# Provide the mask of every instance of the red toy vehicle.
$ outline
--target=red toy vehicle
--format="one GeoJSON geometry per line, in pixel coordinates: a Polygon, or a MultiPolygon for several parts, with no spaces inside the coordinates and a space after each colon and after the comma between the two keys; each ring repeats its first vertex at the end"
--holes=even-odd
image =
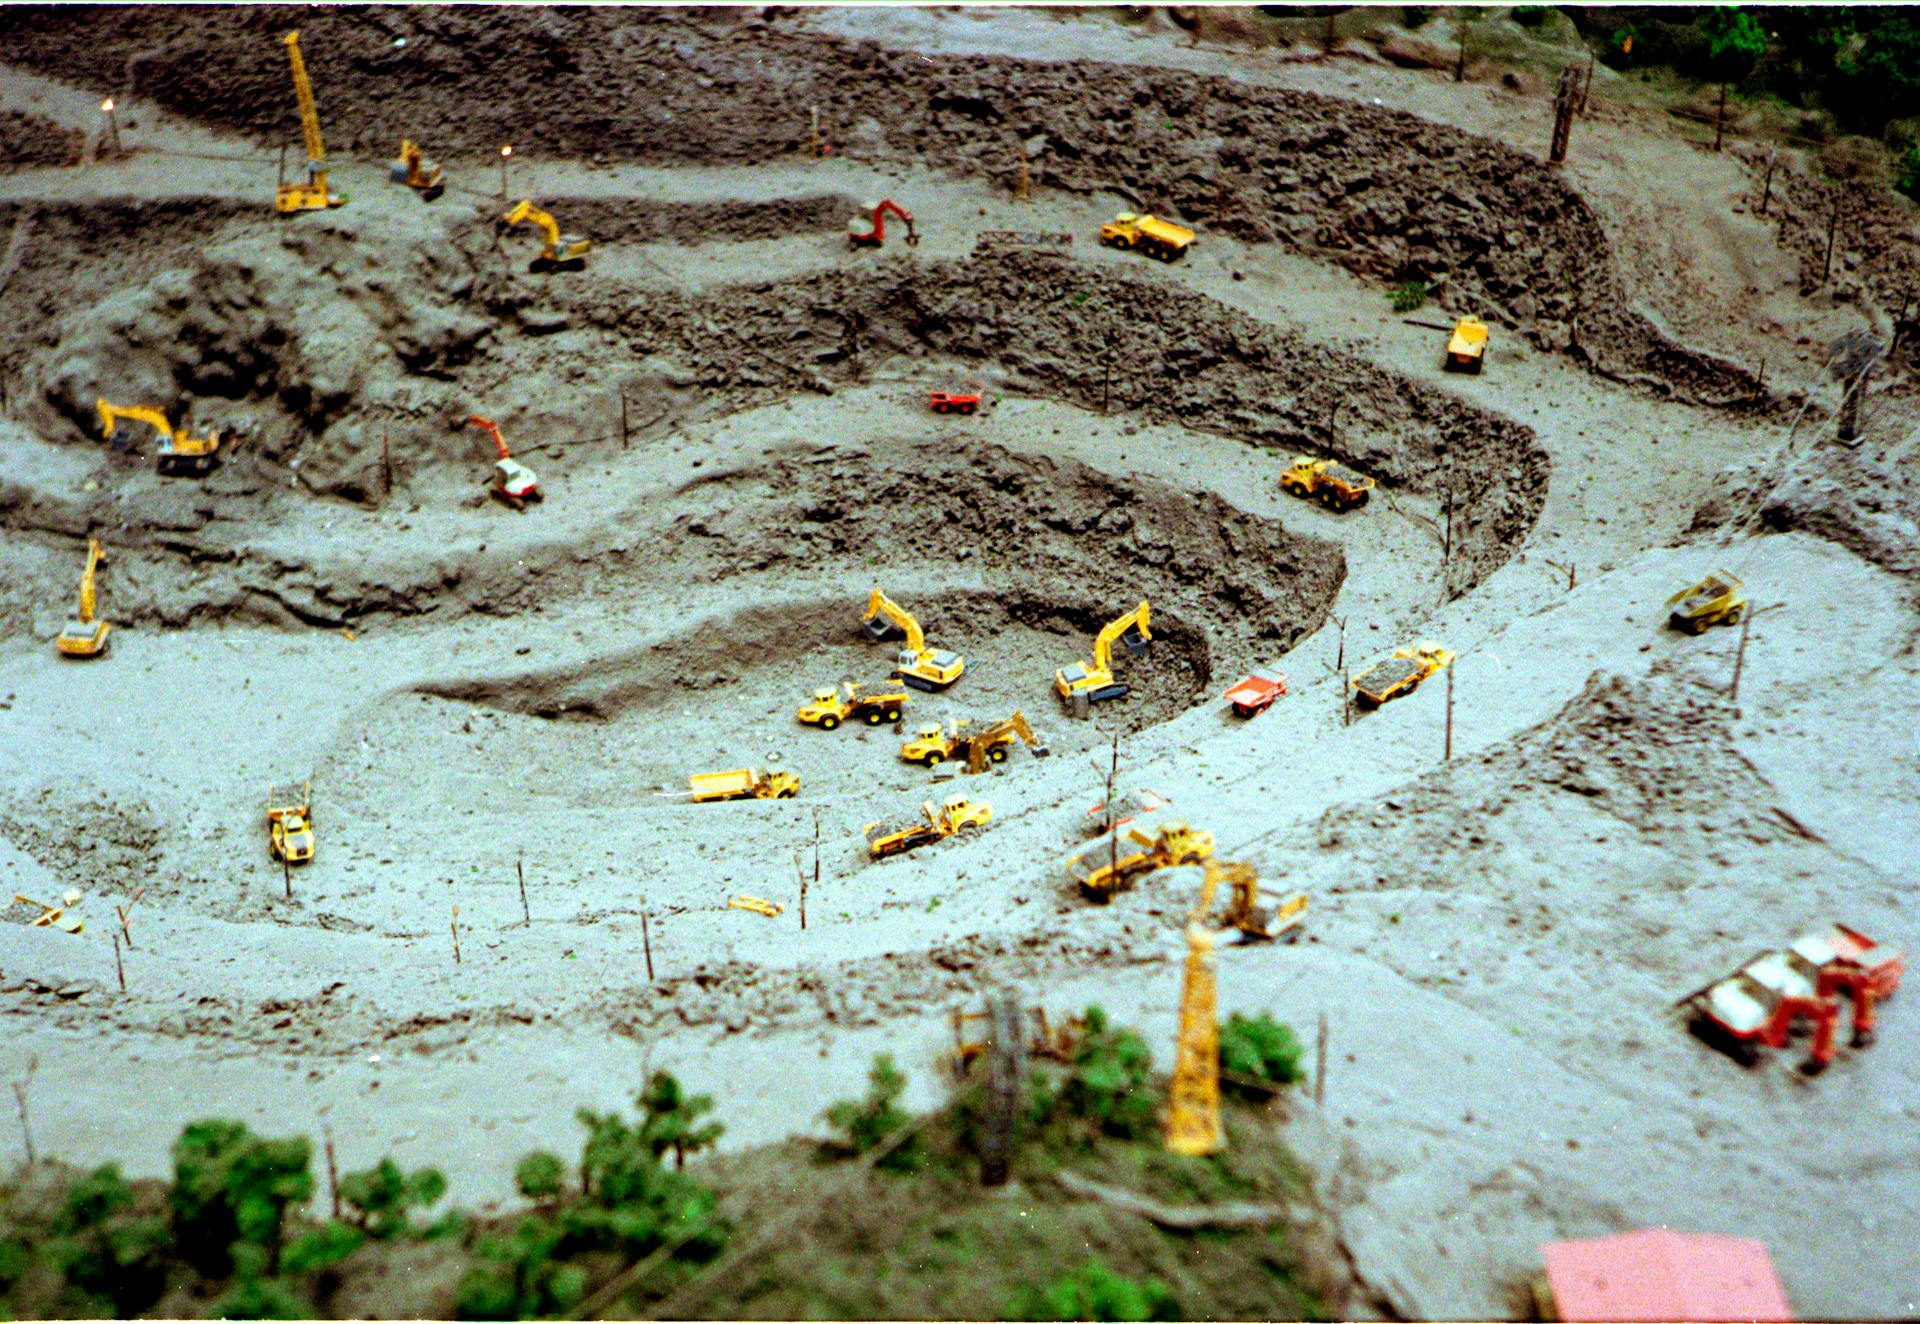
{"type": "Polygon", "coordinates": [[[1893,995],[1903,975],[1903,954],[1838,923],[1823,932],[1805,935],[1783,950],[1760,953],[1733,974],[1683,998],[1696,1034],[1726,1049],[1745,1066],[1754,1064],[1761,1048],[1784,1048],[1797,1022],[1803,1017],[1813,1022],[1814,1042],[1802,1070],[1810,1075],[1824,1069],[1832,1060],[1842,994],[1851,1002],[1854,1022],[1853,1047],[1865,1047],[1873,1043],[1877,1002],[1893,995]]]}
{"type": "Polygon", "coordinates": [[[1278,699],[1289,692],[1287,678],[1283,675],[1276,679],[1270,679],[1256,675],[1250,675],[1228,690],[1223,696],[1240,718],[1249,718],[1263,712],[1278,699]]]}
{"type": "Polygon", "coordinates": [[[976,412],[982,401],[982,395],[978,393],[957,393],[942,391],[931,391],[929,404],[935,413],[949,413],[972,414],[976,412]]]}

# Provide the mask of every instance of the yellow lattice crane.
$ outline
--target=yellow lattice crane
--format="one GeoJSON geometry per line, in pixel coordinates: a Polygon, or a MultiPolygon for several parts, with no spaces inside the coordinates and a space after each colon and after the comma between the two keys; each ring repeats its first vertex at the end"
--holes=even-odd
{"type": "Polygon", "coordinates": [[[306,181],[300,183],[280,184],[276,196],[276,210],[282,214],[341,206],[348,199],[330,193],[325,151],[312,90],[299,45],[298,30],[288,32],[283,39],[288,51],[297,97],[308,160],[306,181]]]}
{"type": "Polygon", "coordinates": [[[1213,932],[1198,924],[1187,925],[1189,951],[1184,974],[1175,1066],[1171,1082],[1164,1137],[1166,1149],[1176,1154],[1195,1156],[1217,1152],[1225,1146],[1220,1110],[1217,992],[1213,932]]]}

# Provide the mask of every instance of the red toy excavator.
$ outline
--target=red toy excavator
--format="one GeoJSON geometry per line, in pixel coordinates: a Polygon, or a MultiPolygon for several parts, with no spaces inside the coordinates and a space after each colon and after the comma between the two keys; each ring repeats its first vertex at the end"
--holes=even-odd
{"type": "Polygon", "coordinates": [[[1760,953],[1731,975],[1682,998],[1695,1033],[1729,1052],[1744,1065],[1754,1065],[1762,1048],[1783,1049],[1802,1017],[1813,1021],[1813,1041],[1801,1071],[1814,1075],[1832,1063],[1842,995],[1851,1003],[1854,1029],[1852,1047],[1868,1047],[1874,1040],[1877,1002],[1890,997],[1900,984],[1904,964],[1902,952],[1877,943],[1845,925],[1835,925],[1825,931],[1806,935],[1783,950],[1760,953]]]}
{"type": "Polygon", "coordinates": [[[489,485],[492,494],[516,510],[523,510],[527,503],[541,499],[537,478],[531,470],[511,457],[510,451],[496,423],[484,416],[469,416],[469,424],[490,434],[496,445],[499,457],[492,470],[489,485]]]}
{"type": "Polygon", "coordinates": [[[913,216],[890,198],[873,205],[871,221],[862,216],[852,217],[848,224],[848,244],[850,248],[881,247],[884,241],[885,214],[890,212],[907,226],[906,244],[917,245],[918,239],[913,216]],[[865,229],[870,223],[871,229],[865,229]]]}

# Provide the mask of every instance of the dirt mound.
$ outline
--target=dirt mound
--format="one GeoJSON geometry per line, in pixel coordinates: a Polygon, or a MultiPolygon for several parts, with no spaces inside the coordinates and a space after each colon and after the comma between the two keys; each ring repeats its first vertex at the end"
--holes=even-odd
{"type": "MultiPolygon", "coordinates": [[[[1546,348],[1582,341],[1597,371],[1689,399],[1746,405],[1758,392],[1746,370],[1676,345],[1631,309],[1598,216],[1534,157],[1406,114],[1220,78],[1127,67],[986,57],[928,57],[794,31],[790,19],[744,11],[369,7],[308,12],[301,21],[328,131],[341,151],[389,153],[394,124],[405,124],[442,154],[489,152],[539,123],[545,152],[676,165],[763,161],[802,150],[815,105],[837,150],[857,160],[916,161],[1008,181],[1023,142],[1037,183],[1080,193],[1111,191],[1239,239],[1282,242],[1383,280],[1444,279],[1443,304],[1501,319],[1546,348]],[[489,95],[456,99],[476,66],[488,69],[489,95]],[[610,87],[633,89],[616,107],[610,87]]],[[[18,8],[0,14],[0,33],[26,66],[87,82],[121,60],[139,90],[177,111],[279,141],[291,137],[295,116],[274,39],[287,20],[279,10],[180,6],[163,22],[137,11],[18,8]]]]}
{"type": "Polygon", "coordinates": [[[692,245],[719,240],[746,240],[779,238],[806,232],[839,231],[862,207],[848,195],[830,193],[767,201],[678,202],[649,199],[643,207],[624,199],[555,197],[542,199],[541,205],[563,221],[567,229],[591,235],[596,244],[664,242],[692,245]]]}
{"type": "Polygon", "coordinates": [[[1768,527],[1779,530],[1803,530],[1834,541],[1881,567],[1899,574],[1920,573],[1920,478],[1916,478],[1916,464],[1920,462],[1920,430],[1893,444],[1848,447],[1831,440],[1822,444],[1768,495],[1759,513],[1768,527]]]}
{"type": "Polygon", "coordinates": [[[85,147],[85,135],[30,114],[16,111],[0,111],[0,174],[21,169],[70,166],[79,163],[85,147]]]}

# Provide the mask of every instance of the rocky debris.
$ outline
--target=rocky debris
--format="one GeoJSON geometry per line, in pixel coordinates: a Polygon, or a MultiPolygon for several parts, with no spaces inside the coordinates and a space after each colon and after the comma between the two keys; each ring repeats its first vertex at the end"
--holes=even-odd
{"type": "Polygon", "coordinates": [[[1910,575],[1920,572],[1920,478],[1916,478],[1916,462],[1920,460],[1920,429],[1894,444],[1865,441],[1853,448],[1829,439],[1798,465],[1766,496],[1759,513],[1767,526],[1777,530],[1801,530],[1829,539],[1892,572],[1910,575]]]}
{"type": "Polygon", "coordinates": [[[68,129],[29,113],[14,111],[0,111],[0,173],[23,169],[78,165],[85,148],[85,134],[68,129]]]}

